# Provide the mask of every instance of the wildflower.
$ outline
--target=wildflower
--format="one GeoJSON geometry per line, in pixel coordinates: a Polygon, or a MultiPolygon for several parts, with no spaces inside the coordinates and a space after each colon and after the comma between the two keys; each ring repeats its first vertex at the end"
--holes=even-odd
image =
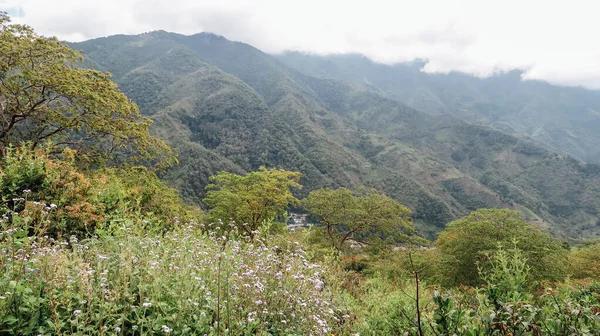
{"type": "Polygon", "coordinates": [[[121,330],[121,328],[120,327],[116,327],[115,330],[115,332],[120,332],[121,330]]]}
{"type": "Polygon", "coordinates": [[[50,208],[54,209],[55,207],[56,209],[57,205],[53,203],[51,205],[50,203],[50,208]]]}
{"type": "Polygon", "coordinates": [[[144,302],[143,305],[144,308],[147,308],[152,307],[152,303],[150,302],[144,302]]]}
{"type": "Polygon", "coordinates": [[[26,189],[22,191],[24,192],[22,193],[28,194],[32,192],[30,189],[26,189]]]}
{"type": "Polygon", "coordinates": [[[165,325],[162,325],[162,331],[165,333],[169,333],[173,330],[172,329],[165,325]]]}
{"type": "Polygon", "coordinates": [[[83,312],[80,310],[74,310],[73,312],[74,316],[75,314],[76,316],[81,314],[83,312]]]}

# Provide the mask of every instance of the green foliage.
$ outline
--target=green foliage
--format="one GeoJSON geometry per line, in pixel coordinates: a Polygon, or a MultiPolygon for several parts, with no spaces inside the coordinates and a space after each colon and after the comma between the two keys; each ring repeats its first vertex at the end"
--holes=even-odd
{"type": "Polygon", "coordinates": [[[393,242],[400,240],[406,241],[410,235],[414,233],[410,216],[410,210],[396,201],[374,190],[364,190],[362,195],[356,195],[346,188],[332,189],[326,188],[313,191],[303,201],[303,205],[310,214],[318,218],[326,233],[330,244],[339,251],[345,250],[348,239],[353,239],[359,241],[370,241],[382,236],[389,239],[393,242]]]}
{"type": "Polygon", "coordinates": [[[322,280],[327,270],[307,261],[302,250],[293,244],[289,249],[263,247],[203,233],[198,227],[189,226],[180,231],[167,233],[164,237],[125,235],[80,241],[73,238],[65,245],[43,237],[28,237],[19,229],[4,225],[0,238],[0,333],[7,335],[39,334],[50,335],[80,334],[89,335],[138,335],[157,334],[190,335],[327,335],[335,332],[341,326],[335,320],[340,311],[329,302],[330,292],[322,280]]]}
{"type": "MultiPolygon", "coordinates": [[[[432,74],[421,70],[427,63],[418,61],[390,66],[374,62],[360,55],[333,55],[323,56],[289,52],[277,56],[278,60],[298,71],[314,77],[343,80],[394,100],[402,102],[415,109],[435,115],[450,114],[467,122],[486,125],[514,134],[527,134],[538,142],[592,162],[597,162],[600,158],[600,152],[597,147],[598,136],[596,131],[599,119],[588,111],[600,109],[600,95],[596,92],[580,88],[558,87],[545,82],[521,79],[522,72],[518,70],[504,73],[498,73],[485,79],[462,73],[432,74]]],[[[544,153],[538,146],[520,146],[519,151],[528,155],[544,153]]],[[[456,161],[468,159],[464,152],[456,151],[456,161]]]]}
{"type": "Polygon", "coordinates": [[[54,237],[85,236],[93,235],[98,229],[109,234],[110,227],[122,227],[126,217],[130,220],[136,218],[135,223],[129,223],[129,227],[133,226],[140,230],[157,231],[173,227],[178,220],[190,220],[193,216],[192,211],[182,204],[175,190],[166,186],[154,173],[142,167],[133,167],[125,169],[110,168],[99,171],[82,172],[75,160],[75,151],[68,149],[63,150],[60,159],[50,157],[44,149],[31,150],[28,145],[18,148],[8,147],[0,164],[0,188],[4,212],[28,214],[37,225],[42,225],[41,220],[51,220],[49,225],[43,225],[47,233],[54,237]],[[52,211],[49,219],[42,215],[46,207],[50,207],[52,211]]]}
{"type": "MultiPolygon", "coordinates": [[[[396,77],[374,84],[377,80],[365,82],[363,76],[354,77],[353,71],[342,71],[341,77],[315,78],[291,70],[270,56],[250,46],[207,33],[185,36],[161,31],[133,36],[115,36],[73,44],[73,48],[82,49],[90,67],[112,72],[120,88],[140,105],[141,112],[154,120],[153,132],[179,151],[182,163],[163,174],[168,183],[177,188],[186,201],[201,204],[209,177],[221,171],[242,174],[266,166],[301,172],[303,189],[294,195],[302,197],[319,188],[352,188],[358,185],[373,187],[411,209],[416,226],[432,238],[448,223],[478,208],[518,208],[531,220],[575,239],[598,235],[600,171],[595,165],[580,163],[519,138],[491,128],[468,124],[448,115],[435,115],[436,109],[416,110],[399,102],[385,98],[386,88],[411,83],[411,76],[428,76],[415,69],[403,72],[403,66],[387,68],[390,72],[399,71],[410,79],[399,84],[396,77]],[[350,85],[335,79],[355,81],[359,85],[350,85]],[[359,88],[369,82],[367,91],[359,88]]],[[[442,113],[471,110],[472,106],[457,108],[447,102],[458,92],[452,86],[441,95],[438,87],[426,81],[428,89],[408,100],[392,97],[410,104],[426,101],[437,102],[446,108],[442,113]]],[[[353,62],[351,56],[341,56],[342,63],[353,62]]],[[[419,88],[410,85],[405,89],[411,92],[419,88]]],[[[317,73],[329,73],[329,68],[317,73]]]]}
{"type": "Polygon", "coordinates": [[[230,221],[237,226],[238,230],[250,236],[254,236],[262,223],[271,221],[283,214],[287,207],[298,203],[297,199],[291,194],[291,189],[303,187],[298,183],[301,173],[291,172],[280,169],[267,169],[262,167],[257,171],[242,176],[225,172],[222,172],[211,178],[212,183],[208,187],[207,197],[203,200],[206,205],[210,207],[209,215],[214,224],[220,220],[230,221]]]}
{"type": "Polygon", "coordinates": [[[485,284],[485,293],[489,301],[498,309],[504,303],[521,301],[526,299],[530,300],[532,296],[530,294],[536,285],[532,280],[530,276],[530,268],[522,252],[518,249],[504,250],[500,245],[498,249],[490,259],[490,268],[487,270],[480,268],[480,276],[485,284]]]}
{"type": "Polygon", "coordinates": [[[439,252],[436,248],[428,247],[403,247],[394,250],[385,252],[371,258],[371,262],[368,269],[364,273],[371,276],[376,275],[393,283],[397,283],[414,276],[414,269],[419,270],[419,278],[429,284],[438,284],[444,281],[442,268],[444,267],[440,260],[439,252]]]}
{"type": "Polygon", "coordinates": [[[33,149],[51,139],[56,146],[67,146],[77,149],[79,158],[103,163],[118,151],[124,151],[141,160],[158,159],[167,165],[175,159],[170,149],[163,141],[148,134],[151,120],[141,116],[136,105],[127,98],[110,79],[110,74],[97,71],[77,68],[81,58],[79,53],[62,44],[55,38],[48,38],[37,35],[30,27],[11,23],[6,13],[0,12],[0,109],[0,151],[2,155],[9,145],[19,145],[27,140],[33,149]]]}
{"type": "MultiPolygon", "coordinates": [[[[367,281],[364,285],[364,292],[361,298],[361,304],[364,308],[365,312],[361,319],[357,324],[357,332],[362,335],[402,335],[406,334],[411,335],[418,335],[418,329],[416,323],[417,310],[414,300],[416,294],[415,290],[410,281],[405,281],[396,286],[376,278],[367,281]]],[[[423,306],[430,299],[429,295],[421,298],[423,306]]]]}
{"type": "Polygon", "coordinates": [[[586,246],[578,247],[569,254],[569,267],[568,271],[570,276],[574,279],[584,279],[589,278],[598,281],[600,280],[600,241],[586,246]]]}
{"type": "Polygon", "coordinates": [[[593,284],[575,289],[567,285],[555,289],[549,288],[539,292],[532,291],[529,268],[522,252],[517,249],[501,249],[489,257],[491,261],[491,268],[482,273],[483,285],[477,288],[456,288],[446,291],[420,283],[422,290],[419,299],[422,333],[419,332],[417,322],[416,287],[411,280],[397,281],[394,286],[378,277],[366,282],[355,311],[357,315],[356,329],[360,334],[407,335],[594,335],[600,326],[600,319],[597,314],[600,304],[597,293],[598,285],[593,284]],[[372,284],[378,284],[375,288],[372,284]]]}
{"type": "Polygon", "coordinates": [[[515,246],[523,251],[533,275],[534,279],[554,281],[564,278],[567,252],[559,241],[529,224],[523,220],[518,212],[505,209],[481,209],[471,213],[470,215],[450,223],[444,231],[440,233],[435,243],[440,254],[441,262],[443,266],[441,271],[445,278],[445,284],[451,285],[462,284],[479,284],[483,280],[478,276],[477,261],[485,269],[490,267],[487,256],[497,250],[499,243],[504,247],[511,246],[515,240],[515,246]]]}

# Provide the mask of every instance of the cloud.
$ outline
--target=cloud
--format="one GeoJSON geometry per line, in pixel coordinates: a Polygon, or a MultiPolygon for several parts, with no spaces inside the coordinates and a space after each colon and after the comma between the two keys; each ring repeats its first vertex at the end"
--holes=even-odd
{"type": "Polygon", "coordinates": [[[74,41],[116,34],[132,34],[161,29],[187,34],[207,31],[219,34],[231,39],[248,43],[266,52],[277,53],[286,50],[296,50],[320,54],[337,53],[361,53],[378,62],[388,63],[405,62],[417,59],[428,59],[423,71],[434,72],[462,71],[479,76],[487,76],[499,71],[524,68],[523,78],[547,80],[553,83],[600,89],[600,44],[596,43],[596,32],[600,30],[600,21],[595,17],[600,9],[600,4],[593,0],[573,0],[569,2],[534,0],[523,1],[511,0],[498,1],[462,0],[453,1],[439,0],[401,1],[376,0],[364,1],[320,0],[289,1],[273,0],[203,0],[199,1],[177,0],[0,0],[0,9],[20,12],[14,21],[31,25],[40,33],[74,41]]]}

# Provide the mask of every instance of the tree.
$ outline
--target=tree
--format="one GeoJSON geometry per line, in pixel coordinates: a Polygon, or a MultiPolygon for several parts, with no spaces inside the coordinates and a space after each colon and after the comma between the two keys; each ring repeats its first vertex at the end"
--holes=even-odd
{"type": "Polygon", "coordinates": [[[582,246],[577,248],[569,254],[569,275],[575,279],[583,279],[588,278],[598,280],[600,279],[600,242],[596,242],[582,246]]]}
{"type": "Polygon", "coordinates": [[[275,219],[279,215],[283,213],[289,205],[297,204],[299,202],[292,194],[290,189],[303,187],[298,183],[301,174],[280,169],[267,169],[262,167],[257,171],[249,173],[244,176],[223,172],[209,179],[213,182],[207,186],[207,197],[202,201],[210,207],[209,216],[211,220],[231,220],[246,234],[252,237],[263,222],[275,219]]]}
{"type": "Polygon", "coordinates": [[[534,227],[522,219],[519,212],[507,209],[479,209],[467,216],[452,222],[439,235],[435,245],[439,251],[441,265],[440,269],[444,274],[446,285],[477,285],[482,283],[479,273],[478,266],[484,270],[490,267],[488,256],[496,252],[500,245],[504,248],[517,248],[522,251],[531,270],[532,276],[537,280],[560,280],[564,275],[564,269],[566,262],[566,251],[559,240],[553,238],[546,233],[534,227]]]}
{"type": "Polygon", "coordinates": [[[378,193],[375,189],[363,190],[363,195],[356,195],[349,190],[344,188],[334,189],[326,188],[313,191],[303,202],[305,209],[312,215],[318,217],[330,242],[338,252],[342,251],[345,244],[350,238],[364,241],[373,238],[380,238],[381,235],[405,238],[414,232],[410,216],[411,211],[403,205],[383,194],[378,193]]]}
{"type": "Polygon", "coordinates": [[[0,156],[4,156],[7,146],[27,143],[33,149],[51,140],[58,151],[65,146],[78,150],[78,157],[98,162],[104,161],[119,152],[126,152],[129,159],[136,158],[142,160],[161,159],[163,163],[174,163],[172,151],[163,141],[149,135],[150,119],[142,117],[136,105],[127,98],[110,79],[110,74],[77,67],[83,56],[53,38],[39,36],[29,26],[10,23],[7,13],[0,12],[0,156]]]}

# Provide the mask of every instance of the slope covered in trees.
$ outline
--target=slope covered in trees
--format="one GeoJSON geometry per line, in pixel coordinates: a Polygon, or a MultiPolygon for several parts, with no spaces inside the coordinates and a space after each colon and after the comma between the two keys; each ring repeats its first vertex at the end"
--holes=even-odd
{"type": "Polygon", "coordinates": [[[363,56],[354,54],[323,56],[311,55],[295,52],[289,52],[276,56],[279,61],[301,72],[314,77],[344,80],[387,97],[404,103],[414,108],[434,115],[449,114],[469,122],[490,126],[510,133],[528,137],[545,146],[555,148],[590,162],[600,162],[600,136],[597,131],[600,126],[600,92],[579,88],[555,86],[545,82],[530,80],[521,80],[522,71],[516,70],[510,72],[497,74],[488,78],[479,78],[461,73],[431,74],[421,71],[427,62],[419,61],[409,63],[389,65],[375,63],[363,56]]]}
{"type": "MultiPolygon", "coordinates": [[[[410,209],[377,190],[366,188],[317,188],[301,201],[291,191],[301,189],[300,173],[263,167],[245,174],[221,172],[213,176],[204,203],[211,209],[207,212],[183,204],[175,190],[165,185],[153,172],[176,162],[165,143],[149,134],[150,120],[138,114],[137,107],[111,82],[109,74],[73,66],[73,59],[62,55],[79,55],[52,38],[40,36],[27,26],[11,24],[5,13],[0,12],[0,51],[0,75],[1,130],[7,134],[0,157],[0,335],[324,335],[593,335],[600,327],[599,242],[574,247],[525,221],[518,211],[503,209],[479,209],[448,224],[435,241],[425,241],[414,229],[410,209]],[[301,205],[310,215],[308,228],[287,228],[287,211],[291,205],[301,205]],[[36,69],[53,69],[52,77],[36,76],[36,69]],[[96,150],[102,154],[101,160],[90,160],[96,150]],[[32,51],[45,46],[44,53],[32,51]],[[89,133],[95,141],[85,142],[89,133]]],[[[161,107],[161,96],[151,96],[160,135],[179,145],[189,145],[190,152],[211,156],[214,165],[231,164],[232,169],[245,169],[245,156],[226,157],[218,141],[232,138],[212,137],[217,146],[204,145],[194,138],[201,134],[191,127],[188,134],[177,134],[187,117],[195,117],[186,104],[205,102],[207,119],[244,112],[239,107],[220,110],[201,95],[190,100],[190,92],[178,91],[190,82],[204,84],[216,79],[224,83],[216,95],[232,90],[244,105],[251,103],[251,91],[233,77],[192,58],[185,49],[180,49],[188,62],[169,69],[193,74],[195,70],[207,74],[180,82],[168,72],[154,74],[173,84],[166,93],[178,99],[173,106],[161,107]]],[[[340,104],[353,114],[336,119],[343,125],[361,124],[361,113],[345,101],[340,104]]],[[[250,120],[225,118],[241,132],[250,120]]],[[[368,146],[361,151],[340,146],[358,158],[374,149],[368,146]]],[[[179,55],[171,49],[164,60],[167,68],[179,55]]],[[[259,102],[256,116],[270,111],[259,102]]],[[[328,104],[315,91],[315,104],[328,104]]],[[[379,137],[380,145],[384,140],[402,146],[395,139],[379,137]]],[[[302,81],[305,88],[316,88],[313,83],[302,81]]]]}
{"type": "Polygon", "coordinates": [[[89,66],[112,72],[115,80],[127,95],[139,104],[141,111],[155,121],[153,132],[179,151],[180,165],[168,171],[165,177],[190,201],[200,203],[209,177],[222,170],[238,173],[257,169],[261,165],[302,172],[300,197],[317,188],[362,185],[374,187],[411,208],[417,225],[428,232],[438,231],[448,222],[480,207],[511,207],[519,210],[530,220],[572,237],[598,235],[598,169],[502,132],[466,123],[447,115],[438,116],[424,113],[365,89],[332,79],[307,76],[285,66],[272,57],[246,44],[229,41],[217,35],[205,33],[187,36],[159,31],[135,36],[115,36],[73,44],[73,48],[82,50],[89,66]]]}

